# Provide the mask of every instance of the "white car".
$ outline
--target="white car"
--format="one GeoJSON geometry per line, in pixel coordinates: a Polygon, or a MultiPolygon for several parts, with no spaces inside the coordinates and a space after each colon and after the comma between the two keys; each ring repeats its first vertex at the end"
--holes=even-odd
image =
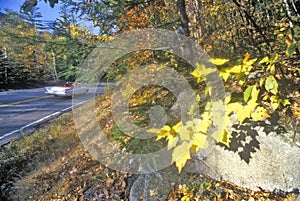
{"type": "Polygon", "coordinates": [[[57,97],[70,97],[74,95],[84,95],[88,93],[88,88],[86,87],[80,86],[76,86],[76,87],[74,86],[79,84],[77,83],[75,83],[71,85],[61,86],[49,86],[44,88],[44,92],[47,94],[56,96],[57,97]]]}

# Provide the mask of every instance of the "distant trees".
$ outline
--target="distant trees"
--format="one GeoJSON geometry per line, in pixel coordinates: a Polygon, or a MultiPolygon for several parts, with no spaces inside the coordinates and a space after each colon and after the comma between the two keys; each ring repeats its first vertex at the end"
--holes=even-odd
{"type": "Polygon", "coordinates": [[[9,13],[1,19],[0,39],[0,45],[2,54],[0,58],[0,70],[1,74],[4,78],[2,84],[11,86],[29,83],[36,83],[39,81],[48,80],[51,76],[52,69],[51,68],[51,53],[44,50],[45,44],[41,43],[45,38],[49,38],[50,34],[46,32],[41,33],[37,28],[37,26],[24,20],[23,16],[17,13],[9,13]]]}

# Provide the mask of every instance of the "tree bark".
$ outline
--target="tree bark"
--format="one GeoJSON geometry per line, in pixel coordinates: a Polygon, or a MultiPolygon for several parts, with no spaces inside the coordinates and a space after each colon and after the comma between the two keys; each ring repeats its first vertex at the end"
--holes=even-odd
{"type": "Polygon", "coordinates": [[[190,36],[189,25],[189,20],[187,15],[186,8],[185,0],[177,0],[177,3],[178,9],[180,13],[180,15],[181,25],[183,29],[184,35],[189,36],[190,36]]]}

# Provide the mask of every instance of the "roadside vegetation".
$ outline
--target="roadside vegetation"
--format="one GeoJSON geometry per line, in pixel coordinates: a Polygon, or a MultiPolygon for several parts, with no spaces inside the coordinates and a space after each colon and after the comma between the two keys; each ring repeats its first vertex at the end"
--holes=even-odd
{"type": "MultiPolygon", "coordinates": [[[[99,45],[112,40],[119,34],[125,34],[137,29],[150,28],[161,28],[179,33],[193,40],[209,54],[209,61],[194,66],[168,51],[144,50],[129,53],[118,59],[104,73],[90,72],[81,81],[88,82],[90,78],[97,77],[98,82],[117,81],[125,77],[129,72],[142,66],[149,66],[149,71],[141,75],[137,75],[130,79],[115,104],[119,106],[136,83],[145,83],[152,72],[161,72],[170,68],[184,76],[195,92],[196,104],[187,109],[187,115],[191,115],[191,120],[183,121],[175,104],[178,98],[163,86],[151,85],[138,90],[129,98],[130,114],[135,124],[142,127],[149,125],[150,106],[161,105],[169,115],[163,126],[159,128],[153,128],[147,131],[157,136],[153,139],[140,141],[126,135],[115,123],[111,113],[110,94],[98,97],[96,108],[99,124],[105,131],[106,135],[121,149],[137,153],[151,152],[162,146],[167,146],[172,152],[172,166],[166,170],[178,175],[192,158],[193,154],[206,146],[212,141],[228,150],[239,154],[241,160],[249,163],[252,153],[259,149],[259,142],[251,135],[247,133],[239,140],[236,133],[229,131],[232,127],[238,129],[246,125],[261,125],[271,133],[282,127],[285,134],[287,129],[293,133],[285,138],[294,146],[299,146],[300,102],[300,70],[299,66],[300,32],[300,2],[295,0],[239,0],[225,1],[221,0],[133,1],[112,0],[100,1],[96,0],[75,2],[66,0],[62,0],[61,15],[54,23],[46,25],[39,21],[38,1],[30,0],[22,7],[23,13],[8,12],[2,19],[0,34],[0,63],[1,89],[45,81],[75,80],[86,57],[99,45]],[[207,77],[218,78],[225,88],[221,98],[212,96],[213,85],[208,81],[207,77]],[[99,31],[95,33],[82,24],[79,19],[90,20],[99,31]],[[199,107],[200,117],[192,116],[195,106],[199,107]],[[210,128],[217,128],[211,136],[207,134],[210,128]],[[225,107],[224,115],[220,115],[219,109],[225,107]],[[246,155],[237,151],[248,150],[246,155]],[[251,138],[246,144],[246,137],[251,138]]],[[[41,128],[31,136],[25,136],[1,149],[1,199],[58,200],[102,200],[128,200],[130,189],[136,176],[109,170],[93,159],[83,147],[78,137],[70,114],[66,114],[41,128]]],[[[216,181],[203,175],[188,175],[189,179],[175,182],[173,190],[168,195],[168,200],[294,200],[298,192],[265,192],[262,188],[255,192],[240,188],[225,181],[216,181]]],[[[188,54],[193,51],[191,47],[183,50],[183,54],[188,54]]],[[[51,6],[58,6],[56,0],[49,0],[51,6]]],[[[162,72],[155,79],[165,79],[162,72]]]]}
{"type": "MultiPolygon", "coordinates": [[[[0,157],[0,187],[1,191],[0,198],[2,200],[93,200],[129,200],[130,189],[137,176],[111,170],[107,168],[91,157],[80,141],[74,126],[72,114],[67,113],[41,127],[33,134],[29,136],[25,136],[1,148],[0,157]]],[[[291,201],[295,199],[298,192],[269,192],[261,190],[256,192],[241,188],[231,183],[224,181],[218,181],[201,174],[184,173],[181,180],[174,181],[174,186],[167,195],[169,200],[217,200],[219,201],[232,200],[291,201]]],[[[99,113],[99,123],[111,118],[109,95],[98,97],[99,103],[98,108],[105,112],[99,113]]],[[[106,126],[106,131],[119,146],[124,146],[123,142],[115,138],[120,134],[115,128],[113,121],[106,126]]],[[[141,146],[132,141],[125,145],[136,150],[145,151],[141,146]]],[[[178,174],[174,165],[161,172],[163,174],[178,174]]],[[[153,199],[157,196],[153,191],[153,199]]]]}

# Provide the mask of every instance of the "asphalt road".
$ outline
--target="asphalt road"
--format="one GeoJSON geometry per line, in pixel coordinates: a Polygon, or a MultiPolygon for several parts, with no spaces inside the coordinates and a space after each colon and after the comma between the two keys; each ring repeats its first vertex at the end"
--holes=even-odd
{"type": "MultiPolygon", "coordinates": [[[[0,92],[0,146],[9,142],[10,140],[18,138],[22,134],[27,134],[32,133],[36,126],[49,120],[63,113],[72,109],[72,98],[66,98],[50,96],[44,93],[42,88],[37,88],[39,89],[21,90],[6,92],[0,92]]],[[[88,95],[80,98],[76,98],[77,103],[73,102],[73,106],[81,104],[95,96],[90,93],[88,95]]],[[[105,91],[100,89],[99,88],[98,93],[102,93],[105,91]]]]}

